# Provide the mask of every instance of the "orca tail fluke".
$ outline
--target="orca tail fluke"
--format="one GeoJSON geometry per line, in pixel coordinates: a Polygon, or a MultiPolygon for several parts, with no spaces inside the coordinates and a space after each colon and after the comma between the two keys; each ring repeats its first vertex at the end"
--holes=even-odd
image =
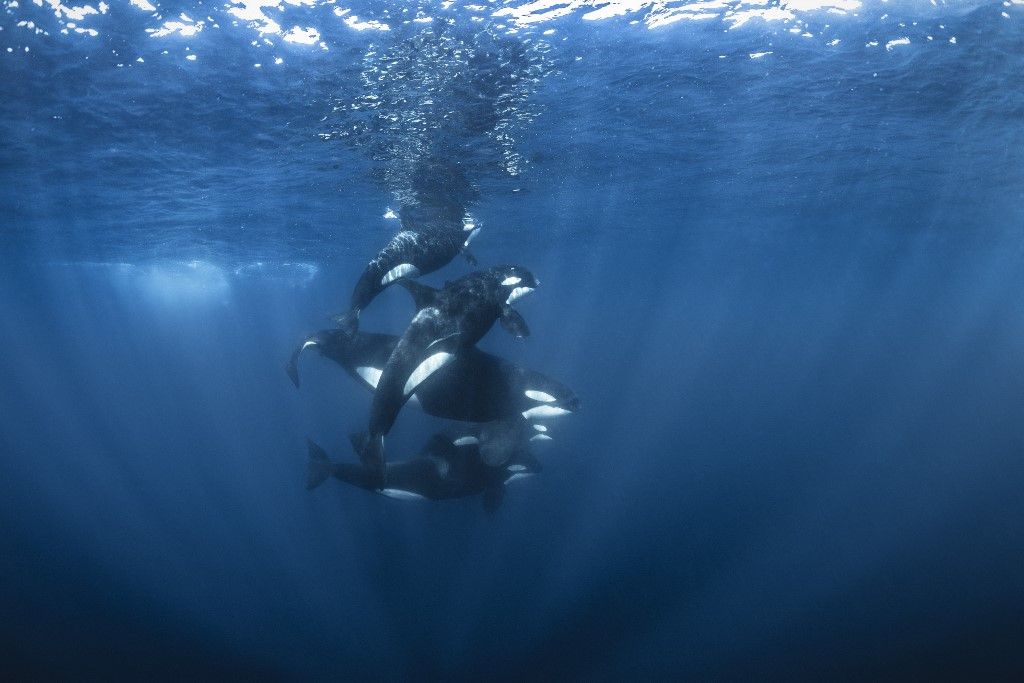
{"type": "Polygon", "coordinates": [[[307,439],[309,457],[307,465],[307,473],[306,490],[313,490],[325,481],[331,475],[333,466],[324,450],[311,440],[307,439]]]}
{"type": "Polygon", "coordinates": [[[360,309],[356,308],[346,313],[333,316],[332,319],[340,329],[343,332],[350,337],[354,335],[358,332],[359,324],[360,309]]]}

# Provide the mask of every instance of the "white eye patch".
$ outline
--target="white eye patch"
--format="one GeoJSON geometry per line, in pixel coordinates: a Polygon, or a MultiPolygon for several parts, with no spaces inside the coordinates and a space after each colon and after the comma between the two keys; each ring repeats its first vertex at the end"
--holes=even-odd
{"type": "Polygon", "coordinates": [[[457,439],[453,441],[453,444],[457,446],[470,445],[474,445],[479,444],[479,439],[473,436],[465,436],[457,439]]]}
{"type": "Polygon", "coordinates": [[[548,428],[544,425],[538,424],[534,424],[533,427],[537,432],[539,432],[543,433],[548,431],[548,428]]]}
{"type": "Polygon", "coordinates": [[[549,441],[553,440],[551,437],[545,434],[536,434],[530,438],[530,441],[549,441]]]}
{"type": "Polygon", "coordinates": [[[542,391],[528,389],[524,392],[525,396],[535,401],[546,403],[554,402],[557,400],[554,396],[542,391]]]}
{"type": "Polygon", "coordinates": [[[504,279],[501,283],[502,286],[508,286],[517,284],[521,282],[521,278],[516,276],[509,276],[504,279]]]}

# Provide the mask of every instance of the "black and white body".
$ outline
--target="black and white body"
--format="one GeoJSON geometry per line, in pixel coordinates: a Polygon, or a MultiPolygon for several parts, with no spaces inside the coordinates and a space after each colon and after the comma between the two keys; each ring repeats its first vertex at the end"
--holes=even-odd
{"type": "MultiPolygon", "coordinates": [[[[499,467],[492,467],[482,462],[477,445],[452,440],[442,435],[435,435],[415,458],[386,465],[386,487],[380,488],[378,472],[366,465],[351,463],[332,463],[322,448],[309,440],[309,458],[307,474],[307,489],[314,489],[331,476],[349,484],[393,498],[407,500],[446,500],[482,494],[484,506],[489,512],[497,509],[503,499],[506,484],[539,472],[541,468],[539,462],[525,450],[519,450],[511,460],[499,467]]],[[[363,451],[366,435],[353,435],[351,439],[354,450],[363,451]]]]}
{"type": "Polygon", "coordinates": [[[425,380],[477,343],[499,319],[507,331],[520,338],[530,333],[521,315],[511,305],[538,286],[536,278],[526,269],[516,266],[500,266],[461,277],[438,290],[410,281],[402,281],[402,285],[413,295],[418,311],[384,366],[374,394],[369,421],[369,437],[362,455],[363,463],[377,469],[383,479],[384,471],[383,438],[390,430],[402,407],[425,380]]]}
{"type": "Polygon", "coordinates": [[[469,262],[475,264],[475,259],[469,251],[469,244],[480,230],[463,212],[461,207],[419,207],[403,207],[400,213],[402,228],[366,266],[353,291],[348,312],[336,319],[340,327],[351,334],[358,329],[360,312],[379,294],[392,283],[401,279],[414,278],[441,269],[462,252],[469,262]]]}
{"type": "MultiPolygon", "coordinates": [[[[514,364],[481,350],[474,346],[461,352],[419,384],[412,393],[410,401],[418,405],[429,415],[449,420],[483,423],[521,418],[536,423],[578,411],[580,403],[575,393],[563,384],[540,373],[514,364]]],[[[310,336],[297,346],[287,366],[287,372],[295,385],[299,386],[298,360],[305,349],[315,349],[320,355],[337,363],[364,388],[371,392],[375,390],[388,360],[399,341],[398,336],[364,332],[348,335],[340,329],[320,331],[310,336]]]]}

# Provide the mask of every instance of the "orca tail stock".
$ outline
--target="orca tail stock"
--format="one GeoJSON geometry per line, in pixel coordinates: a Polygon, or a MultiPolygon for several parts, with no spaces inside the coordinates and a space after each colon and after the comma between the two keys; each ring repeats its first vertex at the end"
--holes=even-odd
{"type": "Polygon", "coordinates": [[[356,308],[344,313],[333,316],[332,319],[342,332],[351,337],[358,332],[359,325],[360,309],[356,308]]]}
{"type": "Polygon", "coordinates": [[[383,443],[383,435],[372,436],[366,432],[350,435],[350,441],[363,466],[374,476],[378,488],[383,488],[385,479],[385,457],[383,443]]]}

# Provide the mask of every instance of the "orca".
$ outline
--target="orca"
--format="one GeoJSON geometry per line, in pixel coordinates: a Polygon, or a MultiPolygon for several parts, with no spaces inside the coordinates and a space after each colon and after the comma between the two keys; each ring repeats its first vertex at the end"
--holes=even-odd
{"type": "Polygon", "coordinates": [[[350,333],[357,331],[361,311],[381,292],[396,281],[418,277],[441,269],[461,252],[471,264],[477,264],[468,246],[481,230],[464,214],[461,205],[403,205],[400,211],[402,228],[366,266],[352,292],[349,311],[335,318],[338,326],[350,333]]]}
{"type": "MultiPolygon", "coordinates": [[[[460,353],[449,363],[424,380],[413,393],[411,400],[419,405],[425,413],[439,418],[465,422],[486,423],[524,418],[524,414],[537,407],[560,410],[565,414],[579,411],[579,398],[565,385],[540,373],[512,363],[471,346],[460,353]]],[[[298,362],[305,349],[315,349],[321,356],[337,363],[361,386],[371,392],[375,390],[385,366],[399,340],[397,336],[376,333],[360,332],[350,335],[339,329],[317,331],[297,345],[286,367],[286,371],[296,387],[300,386],[298,362]]]]}
{"type": "MultiPolygon", "coordinates": [[[[542,471],[540,463],[524,449],[519,450],[507,463],[493,468],[482,461],[477,444],[460,443],[440,434],[435,434],[415,458],[384,465],[384,485],[380,484],[378,471],[364,464],[331,462],[326,452],[313,441],[308,440],[307,490],[313,490],[331,476],[354,486],[392,498],[403,500],[447,500],[483,494],[483,506],[489,512],[495,511],[503,501],[505,484],[542,471]]],[[[349,436],[354,450],[359,453],[365,450],[368,434],[349,436]]]]}
{"type": "Polygon", "coordinates": [[[362,458],[364,463],[376,468],[383,479],[385,458],[383,446],[384,436],[389,432],[402,408],[422,382],[449,363],[462,352],[474,346],[499,319],[506,330],[518,338],[529,335],[528,327],[520,314],[511,307],[513,303],[537,287],[538,281],[527,269],[517,266],[499,266],[469,274],[447,284],[441,291],[406,279],[399,282],[413,297],[418,311],[395,347],[383,369],[375,390],[371,408],[367,439],[362,458]]]}

